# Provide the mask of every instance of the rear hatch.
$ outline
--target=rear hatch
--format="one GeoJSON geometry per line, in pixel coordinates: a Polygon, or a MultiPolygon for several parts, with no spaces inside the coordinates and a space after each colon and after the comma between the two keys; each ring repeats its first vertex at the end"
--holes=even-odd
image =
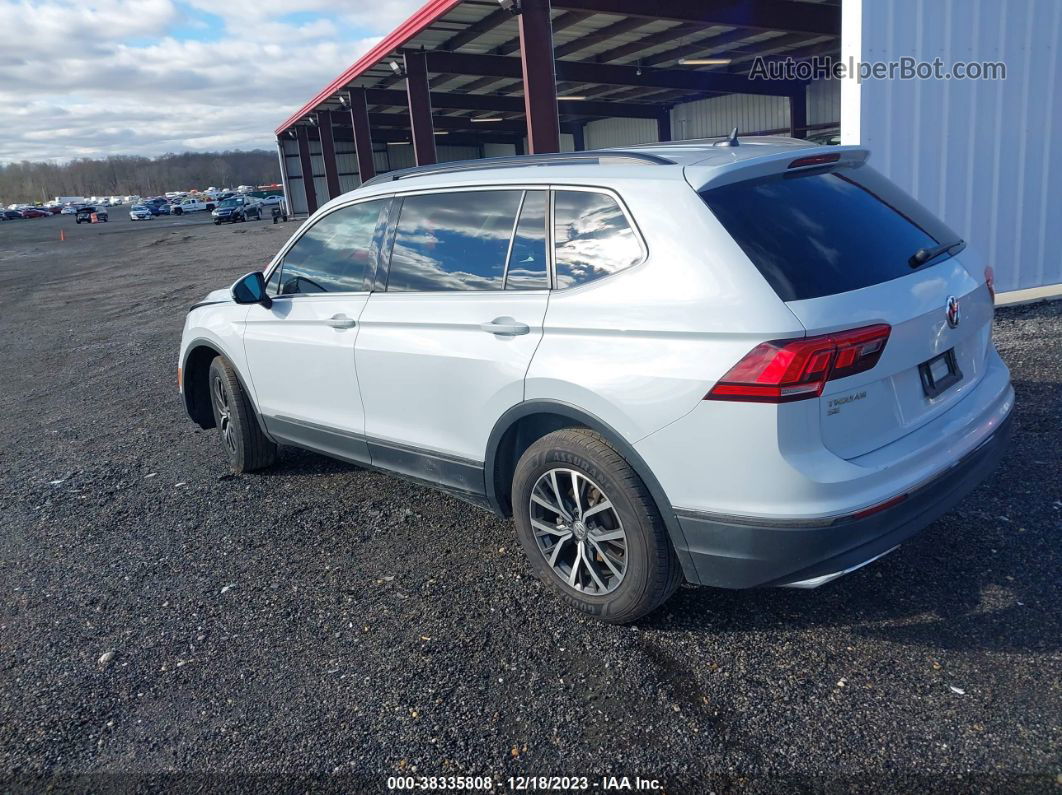
{"type": "Polygon", "coordinates": [[[884,323],[892,328],[880,358],[871,369],[826,381],[819,400],[821,431],[824,445],[843,458],[855,458],[897,440],[946,411],[981,379],[990,338],[994,302],[986,285],[963,263],[972,259],[960,243],[944,251],[942,247],[960,240],[939,219],[862,161],[846,162],[843,156],[836,162],[778,170],[701,189],[700,194],[711,210],[806,329],[809,337],[884,323]]]}

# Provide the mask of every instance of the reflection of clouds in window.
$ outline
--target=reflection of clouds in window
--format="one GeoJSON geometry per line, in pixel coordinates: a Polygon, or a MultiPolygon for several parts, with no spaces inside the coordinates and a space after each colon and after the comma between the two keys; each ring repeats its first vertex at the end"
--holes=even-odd
{"type": "Polygon", "coordinates": [[[545,191],[529,191],[525,197],[511,250],[506,283],[506,289],[546,289],[548,285],[545,233],[546,195],[545,191]]]}
{"type": "Polygon", "coordinates": [[[641,257],[640,247],[622,211],[614,199],[606,195],[586,192],[557,191],[555,203],[556,266],[558,286],[562,288],[581,284],[613,273],[635,264],[641,257]]]}
{"type": "Polygon", "coordinates": [[[284,258],[280,294],[326,292],[357,292],[363,290],[365,271],[371,257],[372,242],[383,201],[372,201],[340,209],[324,217],[303,235],[284,258]]]}
{"type": "Polygon", "coordinates": [[[506,254],[522,191],[475,191],[446,193],[405,197],[403,201],[391,257],[387,290],[392,291],[498,290],[502,288],[506,254]]]}

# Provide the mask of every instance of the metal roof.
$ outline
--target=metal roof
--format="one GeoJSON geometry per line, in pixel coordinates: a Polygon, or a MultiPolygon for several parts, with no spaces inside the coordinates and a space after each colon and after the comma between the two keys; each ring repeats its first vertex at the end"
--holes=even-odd
{"type": "MultiPolygon", "coordinates": [[[[745,0],[741,3],[711,3],[689,0],[552,0],[553,41],[561,122],[627,115],[649,116],[651,110],[721,93],[732,93],[741,84],[735,78],[719,87],[719,75],[743,79],[756,55],[792,55],[800,57],[839,51],[840,0],[745,0]],[[678,86],[658,84],[679,72],[704,76],[705,89],[688,80],[678,86]],[[680,65],[680,58],[730,58],[729,65],[702,66],[680,65]],[[599,66],[627,68],[602,73],[599,66]],[[565,95],[587,98],[583,100],[564,100],[565,95]]],[[[401,62],[403,50],[422,50],[430,55],[428,64],[434,117],[451,117],[448,128],[461,127],[469,117],[483,114],[468,97],[491,103],[491,98],[522,99],[523,83],[510,66],[519,60],[518,20],[492,0],[431,0],[275,129],[278,135],[317,111],[343,109],[338,96],[352,86],[393,92],[373,95],[374,126],[408,126],[402,78],[392,72],[389,61],[401,62]],[[504,72],[509,74],[483,74],[480,65],[504,72]]],[[[524,121],[522,108],[512,105],[490,114],[515,123],[524,121]]]]}

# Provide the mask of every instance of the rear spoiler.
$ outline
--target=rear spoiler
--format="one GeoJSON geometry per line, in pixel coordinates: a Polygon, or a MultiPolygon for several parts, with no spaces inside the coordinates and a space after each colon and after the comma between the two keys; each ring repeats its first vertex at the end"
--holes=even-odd
{"type": "Polygon", "coordinates": [[[798,148],[783,152],[720,163],[715,156],[685,167],[684,176],[691,186],[697,191],[770,175],[802,171],[837,165],[859,166],[866,162],[870,154],[868,149],[857,146],[815,146],[798,148]]]}

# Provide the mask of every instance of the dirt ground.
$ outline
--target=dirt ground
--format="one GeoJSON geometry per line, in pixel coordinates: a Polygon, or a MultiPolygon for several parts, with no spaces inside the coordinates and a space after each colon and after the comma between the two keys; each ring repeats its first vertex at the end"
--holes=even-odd
{"type": "Polygon", "coordinates": [[[283,449],[277,467],[252,477],[228,474],[216,435],[198,430],[184,415],[174,381],[184,313],[202,295],[267,262],[297,225],[265,222],[216,227],[202,216],[134,222],[116,207],[109,224],[77,227],[70,217],[0,222],[0,775],[10,786],[51,783],[70,788],[181,786],[185,788],[384,790],[389,775],[489,775],[503,791],[517,774],[587,776],[589,790],[604,790],[603,775],[657,779],[668,792],[822,789],[853,791],[975,790],[1056,791],[1062,777],[1062,613],[1059,532],[1062,526],[1062,303],[999,311],[995,335],[1016,384],[1018,429],[1001,470],[958,508],[891,556],[818,590],[723,591],[685,587],[664,608],[631,628],[602,625],[564,610],[529,573],[510,525],[440,493],[298,450],[283,449]]]}

